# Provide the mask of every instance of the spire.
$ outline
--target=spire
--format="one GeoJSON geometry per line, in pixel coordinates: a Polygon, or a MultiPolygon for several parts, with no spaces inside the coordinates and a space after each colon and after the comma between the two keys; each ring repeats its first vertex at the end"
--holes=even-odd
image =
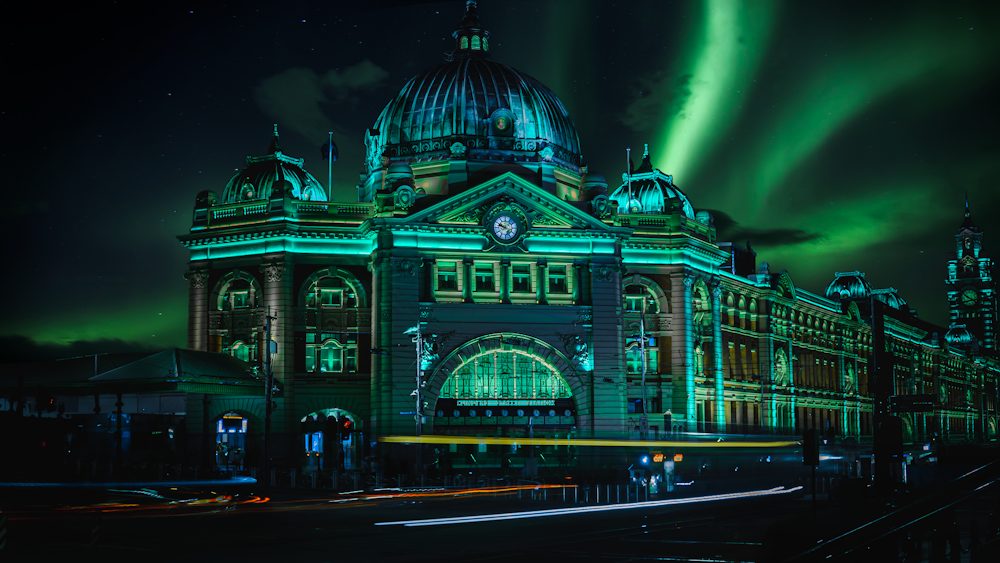
{"type": "Polygon", "coordinates": [[[968,218],[970,217],[969,203],[967,190],[966,189],[965,196],[965,217],[968,218]]]}
{"type": "Polygon", "coordinates": [[[466,58],[490,58],[488,38],[490,33],[483,29],[478,14],[476,0],[466,0],[466,8],[464,16],[458,28],[452,35],[455,39],[455,48],[453,52],[446,54],[446,60],[452,60],[466,58]]]}
{"type": "Polygon", "coordinates": [[[644,150],[643,159],[639,167],[636,171],[636,173],[648,173],[653,171],[653,167],[650,160],[648,147],[648,143],[647,143],[644,150]]]}
{"type": "Polygon", "coordinates": [[[961,230],[968,229],[979,232],[979,228],[975,225],[971,218],[971,213],[969,205],[968,194],[966,190],[964,219],[960,229],[961,230]]]}
{"type": "Polygon", "coordinates": [[[280,152],[278,128],[277,124],[274,124],[273,136],[267,154],[274,154],[280,152]]]}

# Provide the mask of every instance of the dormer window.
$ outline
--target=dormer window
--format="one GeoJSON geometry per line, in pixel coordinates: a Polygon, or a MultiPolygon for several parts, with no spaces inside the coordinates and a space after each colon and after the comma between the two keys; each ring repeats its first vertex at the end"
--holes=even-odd
{"type": "Polygon", "coordinates": [[[488,43],[486,38],[484,36],[482,39],[482,50],[484,51],[488,51],[488,43]]]}
{"type": "Polygon", "coordinates": [[[464,50],[464,49],[468,49],[468,38],[466,37],[462,37],[460,41],[460,48],[464,50]]]}
{"type": "Polygon", "coordinates": [[[481,48],[481,40],[479,36],[473,36],[472,39],[472,49],[475,50],[480,50],[481,48]]]}

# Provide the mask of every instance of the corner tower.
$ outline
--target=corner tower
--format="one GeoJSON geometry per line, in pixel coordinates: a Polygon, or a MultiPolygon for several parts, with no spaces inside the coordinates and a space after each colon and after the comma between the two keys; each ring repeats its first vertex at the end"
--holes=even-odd
{"type": "Polygon", "coordinates": [[[996,284],[993,274],[994,261],[986,254],[983,243],[983,232],[972,220],[967,197],[964,219],[955,236],[955,252],[948,254],[948,272],[946,282],[947,283],[951,325],[964,324],[980,347],[986,350],[996,350],[997,343],[995,330],[997,309],[996,284]]]}

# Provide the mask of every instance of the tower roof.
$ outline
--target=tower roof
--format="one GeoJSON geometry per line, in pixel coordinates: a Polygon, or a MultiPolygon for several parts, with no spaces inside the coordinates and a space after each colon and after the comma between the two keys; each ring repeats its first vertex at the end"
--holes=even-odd
{"type": "Polygon", "coordinates": [[[281,152],[276,124],[274,130],[267,154],[255,157],[247,156],[244,169],[231,178],[224,189],[221,200],[221,204],[239,203],[244,201],[265,200],[270,198],[273,192],[279,185],[284,189],[290,189],[292,198],[316,201],[327,201],[326,191],[317,179],[303,169],[304,159],[287,156],[281,152]]]}
{"type": "Polygon", "coordinates": [[[633,172],[622,173],[622,184],[611,194],[610,199],[618,202],[618,214],[635,213],[652,213],[657,214],[668,213],[672,203],[676,204],[681,213],[690,219],[696,219],[695,211],[688,198],[673,182],[672,176],[655,169],[651,163],[647,144],[646,143],[642,164],[633,172]]]}

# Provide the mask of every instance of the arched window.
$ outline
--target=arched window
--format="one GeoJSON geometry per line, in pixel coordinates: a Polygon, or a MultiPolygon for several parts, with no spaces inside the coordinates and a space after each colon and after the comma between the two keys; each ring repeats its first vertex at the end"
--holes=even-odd
{"type": "Polygon", "coordinates": [[[243,341],[239,341],[234,342],[231,348],[231,355],[241,360],[248,362],[250,361],[250,349],[243,341]]]}
{"type": "Polygon", "coordinates": [[[236,279],[229,283],[220,294],[217,304],[218,310],[229,311],[256,307],[256,292],[254,287],[249,281],[242,279],[236,279]]]}
{"type": "Polygon", "coordinates": [[[329,337],[319,344],[311,345],[307,344],[307,357],[312,359],[309,371],[325,373],[343,373],[357,371],[357,344],[341,343],[337,338],[329,337]]]}
{"type": "Polygon", "coordinates": [[[658,303],[656,297],[647,286],[639,284],[630,284],[625,287],[624,294],[624,305],[626,313],[637,313],[656,314],[660,312],[658,303]]]}
{"type": "Polygon", "coordinates": [[[357,295],[354,289],[341,277],[324,277],[315,281],[309,288],[306,295],[306,308],[352,308],[357,307],[357,295]]]}
{"type": "Polygon", "coordinates": [[[468,49],[468,38],[466,37],[462,37],[460,41],[460,48],[463,49],[468,49]]]}
{"type": "Polygon", "coordinates": [[[487,38],[483,37],[482,40],[482,50],[487,51],[488,51],[488,45],[487,38]]]}
{"type": "Polygon", "coordinates": [[[481,40],[479,36],[473,36],[472,38],[471,45],[473,50],[480,50],[481,46],[481,40]]]}

